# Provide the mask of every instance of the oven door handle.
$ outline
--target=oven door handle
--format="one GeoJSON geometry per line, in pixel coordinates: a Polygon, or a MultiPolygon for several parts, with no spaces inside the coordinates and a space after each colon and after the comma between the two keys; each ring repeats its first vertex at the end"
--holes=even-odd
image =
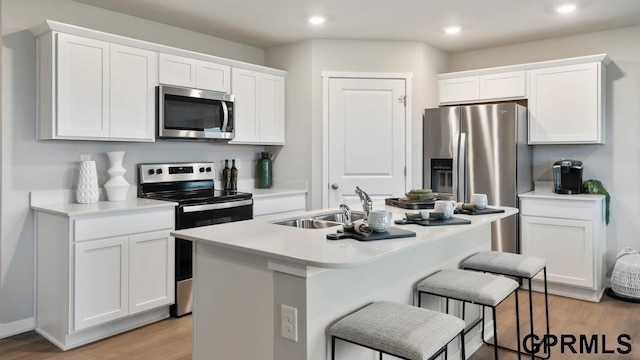
{"type": "Polygon", "coordinates": [[[221,129],[222,132],[226,132],[227,131],[226,129],[228,125],[229,120],[229,116],[228,111],[227,104],[223,99],[221,102],[223,113],[223,123],[221,129]]]}
{"type": "Polygon", "coordinates": [[[189,213],[193,212],[213,210],[226,209],[239,207],[243,206],[252,205],[254,200],[250,199],[251,200],[245,200],[229,202],[210,204],[199,205],[185,206],[182,207],[182,211],[185,213],[189,213]]]}

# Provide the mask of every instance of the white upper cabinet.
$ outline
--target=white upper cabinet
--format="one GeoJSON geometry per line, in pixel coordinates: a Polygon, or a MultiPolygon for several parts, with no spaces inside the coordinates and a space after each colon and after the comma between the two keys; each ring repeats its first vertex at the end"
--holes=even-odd
{"type": "Polygon", "coordinates": [[[228,93],[230,92],[230,76],[231,70],[230,66],[213,63],[180,56],[161,53],[159,56],[159,82],[164,84],[203,89],[228,93]]]}
{"type": "Polygon", "coordinates": [[[155,87],[157,83],[157,53],[150,51],[115,44],[111,44],[110,109],[110,134],[112,138],[136,140],[140,139],[153,140],[155,136],[155,87]]]}
{"type": "Polygon", "coordinates": [[[478,102],[483,102],[513,99],[520,99],[526,97],[525,75],[525,71],[515,71],[492,74],[451,78],[438,81],[439,95],[439,104],[454,104],[478,102]]]}
{"type": "Polygon", "coordinates": [[[452,79],[440,80],[438,82],[439,96],[439,103],[442,104],[457,103],[475,101],[480,98],[479,87],[479,76],[472,76],[470,77],[464,77],[452,79]]]}
{"type": "Polygon", "coordinates": [[[31,29],[37,43],[38,121],[36,138],[42,140],[148,141],[155,141],[156,129],[156,87],[161,84],[201,89],[236,95],[236,137],[232,144],[284,144],[284,89],[285,71],[147,42],[47,20],[42,24],[31,29]],[[232,68],[236,77],[232,84],[232,68]]]}
{"type": "Polygon", "coordinates": [[[479,76],[480,95],[482,99],[487,100],[516,99],[523,99],[526,95],[525,71],[516,71],[514,72],[508,72],[484,75],[479,76]]]}
{"type": "MultiPolygon", "coordinates": [[[[53,62],[57,65],[57,85],[50,97],[54,99],[57,93],[57,125],[54,130],[57,137],[92,137],[105,138],[109,137],[109,66],[110,58],[109,53],[110,43],[67,34],[57,34],[57,61],[53,62]]],[[[46,54],[47,58],[54,55],[46,54]]]]}
{"type": "Polygon", "coordinates": [[[446,105],[527,99],[529,112],[528,143],[533,145],[538,144],[605,144],[605,81],[606,65],[611,61],[606,54],[587,56],[459,72],[438,75],[439,105],[446,105]]]}
{"type": "Polygon", "coordinates": [[[39,102],[38,115],[39,120],[38,139],[112,140],[154,141],[155,107],[154,87],[157,82],[157,53],[149,51],[69,34],[51,32],[38,38],[39,70],[39,102]]]}
{"type": "Polygon", "coordinates": [[[565,144],[586,143],[601,144],[605,143],[604,124],[604,81],[605,71],[600,62],[537,69],[529,71],[529,144],[565,144]]]}
{"type": "Polygon", "coordinates": [[[250,70],[232,68],[232,93],[235,97],[235,138],[229,143],[242,144],[284,144],[284,77],[250,70]]]}

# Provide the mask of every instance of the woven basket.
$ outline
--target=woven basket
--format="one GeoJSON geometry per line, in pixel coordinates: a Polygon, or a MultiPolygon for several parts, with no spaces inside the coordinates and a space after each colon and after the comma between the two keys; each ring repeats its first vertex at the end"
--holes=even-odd
{"type": "Polygon", "coordinates": [[[618,255],[613,271],[611,281],[611,287],[615,294],[625,297],[636,299],[640,299],[640,252],[631,248],[624,248],[618,255]]]}

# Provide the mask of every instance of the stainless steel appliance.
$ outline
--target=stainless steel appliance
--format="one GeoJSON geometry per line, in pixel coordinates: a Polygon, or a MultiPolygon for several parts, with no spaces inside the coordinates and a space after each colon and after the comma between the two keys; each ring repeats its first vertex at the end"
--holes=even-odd
{"type": "MultiPolygon", "coordinates": [[[[175,213],[175,226],[177,230],[237,221],[252,219],[253,215],[253,203],[252,194],[234,191],[214,190],[215,170],[214,163],[201,162],[203,163],[143,164],[139,164],[139,178],[138,197],[177,202],[175,213]]],[[[175,239],[175,304],[170,307],[171,316],[177,317],[189,314],[192,310],[192,242],[187,240],[175,239]]]]}
{"type": "MultiPolygon", "coordinates": [[[[518,194],[532,190],[532,149],[527,143],[527,109],[519,104],[511,103],[492,104],[446,107],[425,110],[423,133],[423,188],[431,188],[435,192],[449,194],[457,201],[470,202],[471,195],[475,193],[487,194],[490,205],[518,207],[518,194]]],[[[492,250],[519,253],[519,230],[518,217],[514,216],[492,223],[492,250]]]]}
{"type": "Polygon", "coordinates": [[[578,194],[582,193],[582,183],[583,165],[581,161],[573,160],[561,160],[555,162],[552,167],[554,183],[554,192],[560,194],[578,194]]]}
{"type": "Polygon", "coordinates": [[[160,85],[157,89],[158,138],[189,139],[224,140],[230,140],[234,138],[234,96],[224,93],[197,89],[160,85]]]}

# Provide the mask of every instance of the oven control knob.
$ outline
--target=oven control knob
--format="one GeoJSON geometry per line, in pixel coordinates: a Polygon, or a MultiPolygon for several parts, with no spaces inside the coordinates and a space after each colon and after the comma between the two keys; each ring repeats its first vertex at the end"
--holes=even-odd
{"type": "Polygon", "coordinates": [[[152,169],[148,170],[149,175],[152,175],[156,172],[152,169]]]}
{"type": "Polygon", "coordinates": [[[156,174],[162,174],[163,173],[162,169],[157,169],[156,172],[156,174]]]}
{"type": "Polygon", "coordinates": [[[200,173],[202,173],[206,170],[205,169],[204,167],[200,167],[199,169],[200,173]]]}
{"type": "Polygon", "coordinates": [[[207,167],[206,170],[206,172],[211,172],[212,171],[211,167],[207,167]]]}

